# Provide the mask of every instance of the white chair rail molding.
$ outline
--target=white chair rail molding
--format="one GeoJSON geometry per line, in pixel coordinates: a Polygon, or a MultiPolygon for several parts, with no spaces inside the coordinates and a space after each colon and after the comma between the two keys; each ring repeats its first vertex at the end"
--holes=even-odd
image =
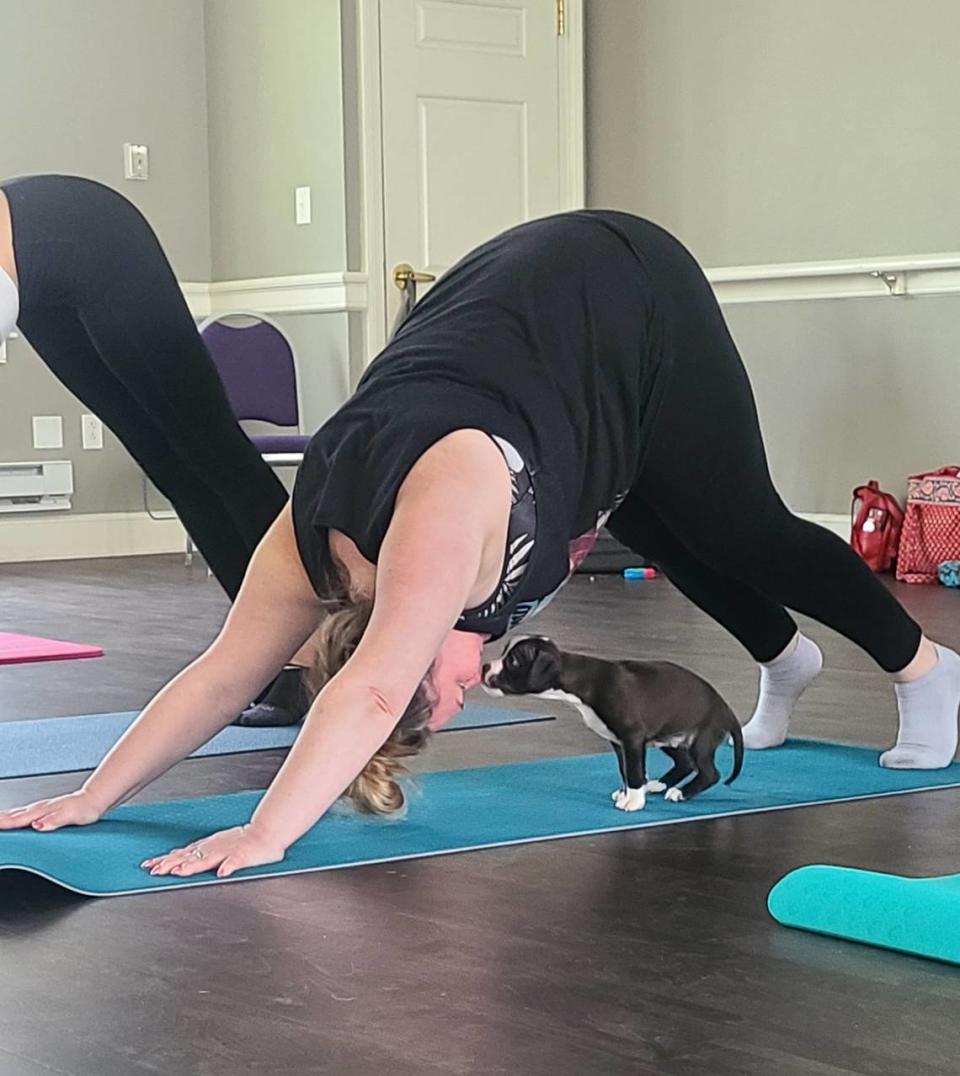
{"type": "MultiPolygon", "coordinates": [[[[954,252],[776,264],[740,265],[710,268],[705,271],[721,304],[885,297],[934,296],[960,293],[960,252],[954,252]]],[[[182,288],[192,313],[199,318],[222,313],[240,306],[266,314],[303,313],[364,312],[368,309],[368,274],[361,272],[333,272],[211,282],[182,282],[182,288]]]]}
{"type": "Polygon", "coordinates": [[[960,292],[960,252],[796,263],[734,266],[709,269],[705,272],[722,304],[832,299],[945,295],[960,292]]]}

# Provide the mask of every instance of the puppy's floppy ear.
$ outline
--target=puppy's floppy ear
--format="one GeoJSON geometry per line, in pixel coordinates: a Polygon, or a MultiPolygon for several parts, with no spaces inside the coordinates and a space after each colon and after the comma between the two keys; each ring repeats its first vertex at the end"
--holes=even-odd
{"type": "Polygon", "coordinates": [[[551,650],[540,649],[531,665],[529,677],[531,683],[541,683],[548,684],[554,680],[559,671],[559,663],[556,653],[551,650]]]}

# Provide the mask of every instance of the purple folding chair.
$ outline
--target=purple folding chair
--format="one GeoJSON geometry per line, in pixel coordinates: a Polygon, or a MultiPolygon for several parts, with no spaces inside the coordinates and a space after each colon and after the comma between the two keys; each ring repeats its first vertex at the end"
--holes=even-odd
{"type": "MultiPolygon", "coordinates": [[[[282,428],[275,433],[247,433],[266,463],[275,467],[299,465],[310,437],[303,432],[301,418],[302,412],[294,351],[288,337],[278,325],[262,315],[244,311],[233,311],[208,318],[197,327],[215,363],[238,421],[260,421],[282,428]]],[[[186,543],[186,564],[192,563],[193,543],[188,533],[186,543]]]]}
{"type": "Polygon", "coordinates": [[[247,433],[264,460],[273,466],[297,466],[302,460],[304,451],[310,439],[302,430],[299,391],[295,356],[289,339],[279,326],[262,315],[239,311],[234,311],[209,318],[200,324],[199,331],[215,363],[238,421],[253,420],[269,423],[281,429],[274,433],[247,433]]]}

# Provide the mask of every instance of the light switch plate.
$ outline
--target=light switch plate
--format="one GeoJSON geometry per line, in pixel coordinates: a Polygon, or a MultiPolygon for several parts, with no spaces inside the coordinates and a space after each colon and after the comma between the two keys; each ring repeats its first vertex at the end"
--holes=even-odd
{"type": "Polygon", "coordinates": [[[302,186],[295,188],[295,214],[296,224],[301,225],[311,224],[312,219],[311,194],[311,186],[302,186]]]}
{"type": "Polygon", "coordinates": [[[124,178],[130,180],[140,180],[145,181],[149,179],[149,153],[148,146],[141,144],[124,143],[124,178]]]}

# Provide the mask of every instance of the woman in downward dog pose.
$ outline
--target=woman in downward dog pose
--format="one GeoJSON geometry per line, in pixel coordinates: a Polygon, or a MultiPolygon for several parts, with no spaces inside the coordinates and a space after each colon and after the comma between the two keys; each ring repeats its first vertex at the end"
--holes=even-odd
{"type": "Polygon", "coordinates": [[[297,741],[249,822],[146,861],[153,874],[230,873],[280,859],[345,790],[365,808],[388,812],[403,803],[396,776],[400,764],[461,707],[464,690],[478,681],[482,643],[509,630],[545,603],[584,555],[603,521],[622,542],[658,563],[677,587],[739,639],[761,667],[760,697],[744,737],[753,748],[782,743],[793,704],[821,669],[820,650],[799,632],[786,608],[808,614],[858,643],[894,681],[900,714],[898,743],[880,758],[885,766],[932,768],[949,765],[956,747],[960,656],[933,643],[841,539],[790,514],[770,481],[750,384],[709,285],[688,251],[656,225],[622,213],[580,210],[513,228],[467,256],[424,298],[362,379],[356,394],[314,435],[291,498],[259,547],[222,633],[205,653],[163,689],[79,792],[0,814],[0,828],[32,825],[43,830],[96,821],[222,729],[321,624],[316,695],[297,741]]]}

